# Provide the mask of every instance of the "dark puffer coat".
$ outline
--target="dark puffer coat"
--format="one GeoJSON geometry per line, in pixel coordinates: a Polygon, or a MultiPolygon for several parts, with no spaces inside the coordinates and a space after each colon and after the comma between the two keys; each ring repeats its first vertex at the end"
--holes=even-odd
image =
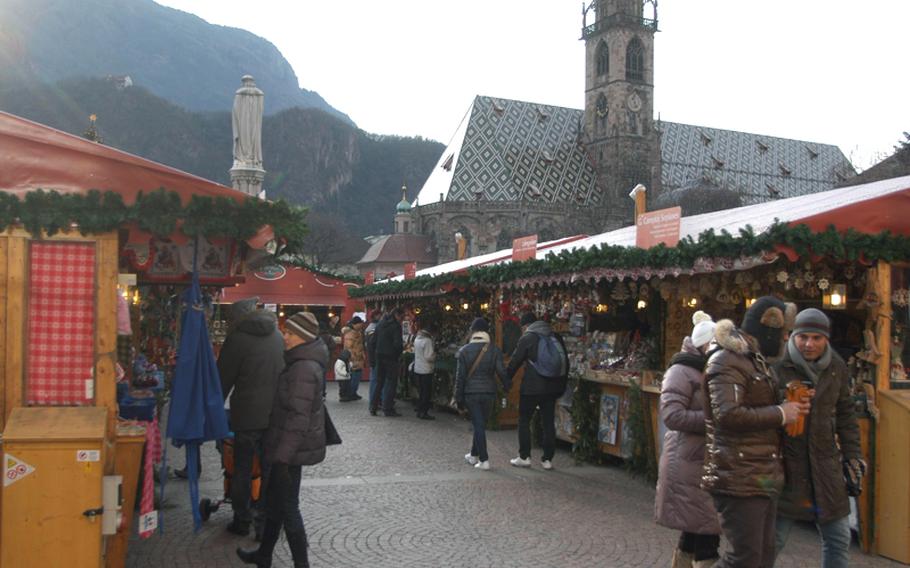
{"type": "Polygon", "coordinates": [[[706,364],[706,358],[692,344],[688,337],[684,340],[681,352],[673,357],[661,384],[660,415],[667,428],[660,457],[659,474],[655,504],[655,521],[662,526],[696,534],[720,534],[720,528],[711,496],[700,487],[705,451],[705,410],[702,370],[695,368],[706,364]]]}
{"type": "Polygon", "coordinates": [[[378,324],[375,331],[375,350],[376,360],[396,360],[400,358],[403,352],[403,332],[401,324],[395,317],[390,314],[386,314],[378,324]]]}
{"type": "Polygon", "coordinates": [[[488,332],[475,332],[471,337],[469,343],[460,348],[456,356],[457,363],[456,370],[455,401],[464,404],[466,394],[497,394],[496,376],[501,381],[504,391],[508,392],[511,385],[505,370],[502,352],[491,342],[488,332]],[[475,372],[469,378],[468,375],[475,361],[478,362],[475,372]],[[478,360],[481,351],[485,345],[489,346],[482,359],[478,360]]]}
{"type": "MultiPolygon", "coordinates": [[[[550,325],[543,321],[536,321],[529,325],[526,331],[519,340],[508,364],[507,373],[510,379],[514,377],[520,367],[524,364],[524,374],[521,380],[520,395],[544,395],[548,394],[558,396],[563,394],[567,385],[567,376],[556,378],[544,377],[537,373],[530,361],[537,361],[538,342],[541,336],[546,337],[554,333],[550,325]]],[[[568,359],[566,357],[565,368],[569,369],[568,359]]],[[[562,345],[562,338],[557,335],[557,338],[562,345]]],[[[566,352],[564,344],[562,349],[566,352]]]]}
{"type": "MultiPolygon", "coordinates": [[[[832,350],[830,365],[818,376],[804,434],[798,437],[784,436],[784,459],[786,483],[779,502],[778,512],[782,516],[800,520],[814,521],[823,524],[846,517],[851,512],[842,469],[842,458],[861,458],[859,430],[849,389],[848,369],[842,359],[832,350]],[[835,439],[835,433],[840,443],[840,452],[835,439]]],[[[790,380],[806,380],[800,367],[792,361],[788,353],[776,369],[782,390],[790,380]]]]}
{"type": "Polygon", "coordinates": [[[711,493],[738,497],[777,496],[783,486],[784,476],[780,450],[783,412],[779,405],[777,383],[763,358],[754,339],[735,328],[731,320],[722,320],[716,325],[715,340],[722,349],[713,353],[706,368],[706,382],[709,404],[706,419],[706,449],[702,487],[711,493]]]}
{"type": "Polygon", "coordinates": [[[232,431],[264,430],[268,427],[278,376],[284,367],[284,343],[277,325],[277,319],[274,313],[260,310],[248,313],[239,319],[222,346],[217,363],[221,380],[222,393],[226,398],[233,388],[230,398],[230,419],[232,431]]]}
{"type": "Polygon", "coordinates": [[[322,396],[322,378],[328,359],[327,348],[322,340],[318,338],[284,352],[286,366],[279,377],[278,386],[269,426],[263,444],[266,463],[278,463],[290,465],[314,465],[323,461],[326,453],[325,418],[322,396]]]}

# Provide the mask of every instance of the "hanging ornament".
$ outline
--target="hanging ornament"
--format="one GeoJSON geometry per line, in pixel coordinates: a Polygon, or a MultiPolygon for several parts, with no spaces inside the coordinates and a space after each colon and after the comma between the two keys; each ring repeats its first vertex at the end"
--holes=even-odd
{"type": "Polygon", "coordinates": [[[803,280],[804,279],[806,283],[810,284],[814,283],[816,279],[816,275],[811,271],[806,271],[803,276],[803,280]]]}
{"type": "Polygon", "coordinates": [[[710,297],[714,296],[715,290],[715,284],[710,277],[706,276],[698,280],[698,286],[699,294],[704,297],[710,297]]]}
{"type": "Polygon", "coordinates": [[[662,282],[659,287],[660,296],[664,301],[668,301],[672,298],[674,286],[669,282],[662,282]]]}
{"type": "Polygon", "coordinates": [[[892,295],[892,300],[893,304],[901,308],[906,307],[910,304],[910,289],[904,288],[900,288],[895,291],[892,295]]]}
{"type": "Polygon", "coordinates": [[[760,282],[756,280],[756,281],[752,283],[751,289],[756,292],[761,291],[762,287],[760,282]]]}
{"type": "Polygon", "coordinates": [[[856,273],[855,267],[852,265],[847,265],[844,269],[843,273],[845,278],[851,280],[855,277],[856,273]]]}
{"type": "Polygon", "coordinates": [[[743,294],[739,288],[734,288],[731,292],[729,298],[730,304],[737,305],[743,302],[743,294]]]}
{"type": "Polygon", "coordinates": [[[827,290],[830,286],[830,281],[826,278],[822,278],[818,280],[817,285],[820,290],[827,290]]]}
{"type": "Polygon", "coordinates": [[[796,278],[795,278],[793,282],[793,286],[798,289],[802,289],[803,288],[805,283],[803,279],[798,277],[796,278]]]}
{"type": "Polygon", "coordinates": [[[781,270],[776,274],[776,278],[777,282],[782,283],[782,284],[787,282],[789,278],[789,274],[786,270],[781,270]]]}
{"type": "Polygon", "coordinates": [[[746,272],[741,272],[743,285],[744,284],[749,284],[756,280],[755,279],[752,273],[748,271],[746,272]]]}

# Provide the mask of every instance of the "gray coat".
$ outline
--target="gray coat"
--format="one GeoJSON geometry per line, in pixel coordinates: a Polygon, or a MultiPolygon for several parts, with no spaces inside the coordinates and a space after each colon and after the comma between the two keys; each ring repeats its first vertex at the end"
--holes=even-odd
{"type": "Polygon", "coordinates": [[[711,496],[700,487],[705,449],[705,399],[703,387],[703,372],[690,365],[705,365],[707,359],[692,344],[688,336],[684,341],[681,352],[673,358],[662,382],[660,402],[660,416],[667,428],[660,458],[659,473],[655,503],[655,521],[662,526],[696,534],[720,534],[720,528],[711,496]]]}
{"type": "Polygon", "coordinates": [[[457,362],[455,391],[454,395],[457,403],[464,403],[465,394],[490,394],[495,395],[497,391],[496,378],[498,376],[505,392],[510,389],[511,384],[505,370],[502,353],[495,345],[491,343],[489,335],[485,332],[477,332],[471,335],[470,341],[459,350],[456,357],[457,362]],[[474,373],[469,377],[470,370],[485,345],[488,345],[487,351],[479,362],[474,373]]]}
{"type": "Polygon", "coordinates": [[[284,355],[287,365],[279,377],[277,392],[263,446],[266,463],[278,463],[290,465],[314,465],[323,461],[326,453],[325,416],[322,395],[322,381],[325,367],[328,361],[328,352],[324,342],[318,338],[287,351],[284,355]]]}
{"type": "Polygon", "coordinates": [[[275,313],[259,310],[246,314],[236,322],[221,348],[217,364],[221,380],[222,394],[226,398],[233,388],[230,398],[230,419],[232,431],[263,430],[267,428],[279,374],[284,367],[284,343],[277,325],[275,313]]]}

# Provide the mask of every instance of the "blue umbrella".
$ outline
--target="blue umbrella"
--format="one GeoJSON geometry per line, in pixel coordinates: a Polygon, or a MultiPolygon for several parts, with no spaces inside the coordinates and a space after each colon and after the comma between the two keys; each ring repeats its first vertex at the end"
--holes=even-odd
{"type": "Polygon", "coordinates": [[[198,487],[199,463],[199,448],[203,442],[227,438],[229,431],[217,366],[206,326],[203,299],[194,261],[194,269],[191,285],[182,295],[181,335],[177,353],[177,362],[171,395],[167,427],[167,435],[177,447],[186,446],[186,459],[194,526],[196,530],[200,530],[202,521],[199,509],[198,487]]]}

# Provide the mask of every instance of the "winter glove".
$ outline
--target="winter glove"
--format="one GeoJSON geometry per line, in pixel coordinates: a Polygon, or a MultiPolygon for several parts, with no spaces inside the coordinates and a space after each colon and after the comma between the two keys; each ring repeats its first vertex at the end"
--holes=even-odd
{"type": "Polygon", "coordinates": [[[861,458],[851,458],[843,460],[843,469],[848,495],[854,497],[859,496],[862,491],[862,479],[866,471],[866,464],[861,458]]]}

